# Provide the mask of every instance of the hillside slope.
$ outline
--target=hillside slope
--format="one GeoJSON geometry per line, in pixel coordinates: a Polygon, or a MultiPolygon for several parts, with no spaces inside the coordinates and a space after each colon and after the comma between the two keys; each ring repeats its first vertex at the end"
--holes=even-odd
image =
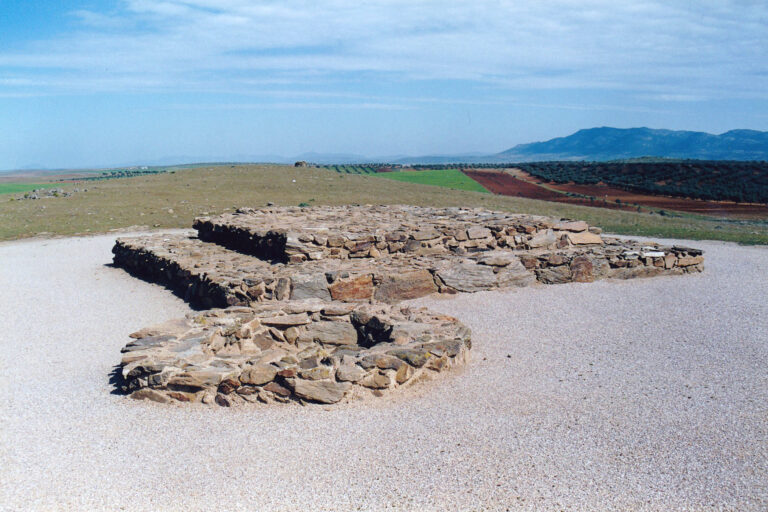
{"type": "Polygon", "coordinates": [[[690,159],[731,160],[768,160],[768,133],[754,130],[732,130],[719,135],[702,132],[639,128],[624,129],[605,127],[580,130],[571,135],[545,141],[518,145],[495,155],[496,159],[506,161],[555,160],[607,160],[633,158],[651,155],[659,157],[690,159]]]}

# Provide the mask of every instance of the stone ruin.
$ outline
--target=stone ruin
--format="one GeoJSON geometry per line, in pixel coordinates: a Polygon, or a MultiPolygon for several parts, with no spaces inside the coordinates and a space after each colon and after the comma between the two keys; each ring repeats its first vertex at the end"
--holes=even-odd
{"type": "Polygon", "coordinates": [[[194,306],[208,310],[132,334],[121,361],[122,388],[133,397],[165,402],[204,402],[227,406],[249,402],[308,402],[335,403],[343,399],[406,386],[466,361],[471,344],[469,329],[456,319],[398,303],[436,293],[448,294],[614,278],[621,279],[700,272],[704,266],[700,249],[621,240],[602,236],[600,229],[579,221],[461,208],[428,208],[408,206],[347,206],[335,207],[240,209],[234,213],[195,219],[196,235],[157,235],[118,239],[113,249],[115,264],[138,277],[166,285],[194,306]]]}
{"type": "MultiPolygon", "coordinates": [[[[82,191],[78,187],[70,191],[67,191],[61,188],[36,188],[21,195],[15,196],[13,200],[33,200],[53,198],[70,197],[74,194],[82,191]]],[[[87,189],[83,189],[82,192],[87,192],[87,189]]]]}

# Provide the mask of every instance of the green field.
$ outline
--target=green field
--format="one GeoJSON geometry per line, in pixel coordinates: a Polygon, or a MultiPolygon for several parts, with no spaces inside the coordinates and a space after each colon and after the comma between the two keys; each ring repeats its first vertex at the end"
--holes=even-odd
{"type": "Polygon", "coordinates": [[[24,183],[0,183],[0,194],[13,194],[22,193],[30,191],[34,189],[49,188],[55,188],[60,186],[60,184],[52,184],[50,183],[46,184],[24,183]]]}
{"type": "MultiPolygon", "coordinates": [[[[675,217],[563,204],[515,197],[501,196],[478,191],[459,190],[380,178],[381,174],[347,174],[320,169],[270,165],[212,165],[187,170],[88,183],[87,190],[71,196],[35,201],[13,201],[10,194],[0,196],[0,241],[38,235],[44,236],[101,233],[117,229],[189,228],[196,216],[223,213],[241,206],[264,207],[269,202],[279,205],[407,204],[429,206],[485,207],[490,209],[584,220],[611,233],[671,238],[722,240],[756,244],[768,244],[768,221],[737,221],[713,218],[675,217]]],[[[55,185],[66,190],[83,187],[81,182],[55,185]]],[[[438,185],[446,184],[446,173],[439,173],[438,185]]],[[[417,175],[422,173],[403,172],[390,174],[417,175]]]]}
{"type": "Polygon", "coordinates": [[[467,176],[457,169],[442,169],[438,170],[412,171],[401,171],[381,173],[377,173],[376,177],[384,178],[397,181],[415,184],[428,185],[443,187],[457,190],[461,190],[488,193],[488,191],[480,184],[467,176]]]}

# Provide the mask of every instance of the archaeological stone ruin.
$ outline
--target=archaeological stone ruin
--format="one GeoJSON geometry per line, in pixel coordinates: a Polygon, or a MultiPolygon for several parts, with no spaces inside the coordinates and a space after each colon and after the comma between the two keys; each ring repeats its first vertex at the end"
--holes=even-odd
{"type": "Polygon", "coordinates": [[[466,362],[471,345],[470,330],[457,319],[399,303],[436,293],[450,294],[574,282],[684,274],[703,270],[703,252],[692,248],[626,241],[602,236],[600,229],[579,221],[489,211],[484,209],[369,206],[242,208],[231,214],[195,219],[195,234],[159,235],[118,239],[113,249],[115,265],[140,278],[165,285],[201,311],[132,334],[121,361],[122,389],[133,397],[161,402],[199,402],[228,406],[249,403],[331,403],[412,385],[433,374],[466,362]]]}

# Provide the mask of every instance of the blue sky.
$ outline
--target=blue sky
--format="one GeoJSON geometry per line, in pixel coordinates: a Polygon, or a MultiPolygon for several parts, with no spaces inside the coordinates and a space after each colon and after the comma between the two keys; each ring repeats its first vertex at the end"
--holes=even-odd
{"type": "Polygon", "coordinates": [[[641,126],[721,132],[736,128],[768,129],[768,2],[745,0],[694,1],[610,0],[343,1],[147,0],[0,0],[0,170],[30,166],[63,167],[119,165],[177,156],[183,159],[241,159],[261,155],[296,155],[304,152],[353,153],[369,156],[498,152],[520,143],[562,136],[590,126],[641,126]]]}

